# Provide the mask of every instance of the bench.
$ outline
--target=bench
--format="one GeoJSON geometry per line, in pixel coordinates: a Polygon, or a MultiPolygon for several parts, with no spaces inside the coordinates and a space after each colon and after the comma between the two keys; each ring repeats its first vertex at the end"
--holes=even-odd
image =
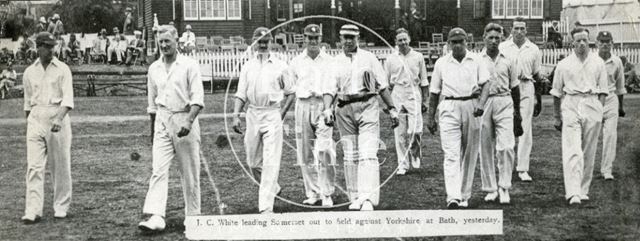
{"type": "Polygon", "coordinates": [[[73,82],[74,91],[79,90],[86,92],[86,96],[97,96],[97,92],[112,87],[116,87],[120,86],[144,91],[146,95],[147,87],[147,78],[146,73],[139,73],[135,72],[125,73],[95,72],[80,72],[78,73],[74,73],[73,82]]]}

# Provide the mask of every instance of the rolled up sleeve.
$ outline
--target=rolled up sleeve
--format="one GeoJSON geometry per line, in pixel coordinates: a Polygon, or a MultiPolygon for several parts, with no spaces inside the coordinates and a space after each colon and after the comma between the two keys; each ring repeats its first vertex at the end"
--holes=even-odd
{"type": "Polygon", "coordinates": [[[204,94],[203,85],[200,71],[198,63],[191,65],[189,72],[188,78],[190,90],[189,88],[189,95],[190,99],[189,102],[189,106],[193,105],[197,105],[203,108],[205,107],[204,102],[204,94]]]}
{"type": "Polygon", "coordinates": [[[563,95],[564,79],[560,66],[559,66],[555,69],[553,82],[552,87],[551,91],[550,89],[550,94],[556,97],[561,98],[563,95]]]}
{"type": "Polygon", "coordinates": [[[434,70],[432,76],[431,83],[429,89],[430,92],[436,94],[440,94],[442,87],[442,79],[440,62],[438,60],[434,66],[434,70]]]}
{"type": "Polygon", "coordinates": [[[478,85],[481,86],[488,82],[491,76],[491,75],[485,62],[486,61],[478,61],[478,85]]]}
{"type": "Polygon", "coordinates": [[[247,102],[247,89],[248,85],[247,81],[248,71],[249,66],[248,63],[242,68],[239,78],[238,87],[237,85],[237,90],[234,96],[239,99],[245,102],[247,102]]]}
{"type": "Polygon", "coordinates": [[[151,74],[150,72],[147,76],[148,102],[147,113],[151,113],[155,114],[157,110],[157,106],[155,102],[155,100],[157,96],[157,87],[154,80],[153,79],[151,74]]]}
{"type": "Polygon", "coordinates": [[[371,67],[376,80],[380,86],[380,90],[388,87],[389,86],[389,82],[385,71],[381,63],[380,63],[375,55],[372,55],[371,59],[370,60],[370,65],[371,67]]]}
{"type": "Polygon", "coordinates": [[[24,107],[23,105],[24,111],[30,111],[32,106],[31,101],[32,91],[30,83],[30,77],[28,69],[27,70],[23,76],[24,96],[24,107]]]}
{"type": "Polygon", "coordinates": [[[624,72],[623,66],[621,62],[617,62],[615,77],[616,81],[616,87],[615,94],[618,95],[623,95],[627,93],[625,85],[625,81],[624,72]]]}
{"type": "Polygon", "coordinates": [[[71,109],[75,108],[74,107],[74,104],[73,99],[74,101],[73,90],[73,85],[72,74],[69,68],[65,68],[63,69],[62,90],[62,100],[60,104],[61,106],[65,106],[71,109]]]}
{"type": "Polygon", "coordinates": [[[426,68],[426,65],[424,60],[424,56],[421,54],[420,53],[419,66],[419,70],[420,86],[425,87],[429,86],[428,76],[426,68]]]}

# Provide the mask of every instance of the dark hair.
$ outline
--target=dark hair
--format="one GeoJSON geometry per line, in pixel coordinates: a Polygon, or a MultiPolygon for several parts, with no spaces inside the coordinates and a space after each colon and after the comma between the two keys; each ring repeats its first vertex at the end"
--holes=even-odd
{"type": "Polygon", "coordinates": [[[517,22],[525,22],[525,19],[522,17],[517,17],[512,21],[517,22]]]}
{"type": "Polygon", "coordinates": [[[500,24],[494,23],[493,22],[488,24],[487,24],[484,29],[484,32],[485,34],[491,31],[496,31],[500,33],[504,34],[504,30],[502,26],[500,24]]]}
{"type": "Polygon", "coordinates": [[[587,32],[585,33],[589,34],[589,30],[585,28],[579,27],[575,27],[577,28],[572,29],[570,33],[572,37],[577,33],[583,32],[587,32]]]}

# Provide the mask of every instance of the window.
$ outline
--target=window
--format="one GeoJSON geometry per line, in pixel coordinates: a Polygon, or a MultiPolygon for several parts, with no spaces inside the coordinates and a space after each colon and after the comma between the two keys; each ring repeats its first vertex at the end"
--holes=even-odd
{"type": "Polygon", "coordinates": [[[289,9],[288,0],[277,0],[276,3],[277,17],[277,21],[285,21],[288,19],[289,13],[289,9]]]}
{"type": "Polygon", "coordinates": [[[485,15],[485,0],[474,0],[474,6],[473,4],[474,10],[474,18],[483,18],[485,15]]]}
{"type": "Polygon", "coordinates": [[[303,3],[295,3],[294,6],[294,13],[302,13],[303,11],[303,3]]]}
{"type": "Polygon", "coordinates": [[[185,20],[241,20],[241,0],[184,0],[184,16],[185,20]]]}
{"type": "Polygon", "coordinates": [[[241,0],[227,0],[227,18],[231,20],[240,20],[241,18],[241,0]]]}
{"type": "Polygon", "coordinates": [[[197,20],[198,18],[198,11],[197,0],[185,0],[184,3],[184,15],[185,20],[197,20]]]}
{"type": "Polygon", "coordinates": [[[522,17],[526,19],[539,18],[543,17],[543,0],[492,0],[492,14],[493,18],[511,18],[522,17]]]}

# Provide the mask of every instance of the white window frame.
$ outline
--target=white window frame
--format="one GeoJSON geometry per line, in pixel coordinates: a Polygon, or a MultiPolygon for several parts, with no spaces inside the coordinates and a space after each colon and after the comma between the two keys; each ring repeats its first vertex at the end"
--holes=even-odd
{"type": "MultiPolygon", "coordinates": [[[[276,0],[276,20],[280,22],[287,21],[287,20],[289,17],[289,13],[288,8],[286,9],[285,14],[284,12],[285,18],[280,18],[279,13],[281,9],[280,8],[279,3],[281,2],[285,2],[285,5],[289,5],[289,1],[287,0],[276,0]]],[[[292,6],[288,6],[289,8],[292,6]]]]}
{"type": "Polygon", "coordinates": [[[194,0],[183,0],[183,15],[185,20],[199,20],[199,0],[195,0],[196,4],[196,16],[194,17],[187,17],[187,6],[186,2],[188,1],[190,2],[194,0]]]}
{"type": "Polygon", "coordinates": [[[514,19],[518,17],[521,17],[525,19],[544,19],[544,0],[525,0],[525,4],[527,5],[528,9],[528,13],[525,15],[518,14],[522,8],[520,6],[521,0],[492,0],[491,13],[493,19],[514,19]],[[533,15],[533,1],[540,1],[540,15],[533,15]],[[508,3],[515,3],[516,14],[514,15],[509,13],[507,6],[508,3]],[[497,12],[496,8],[497,4],[495,3],[502,3],[502,14],[496,14],[497,12]]]}
{"type": "Polygon", "coordinates": [[[201,11],[201,4],[204,2],[211,2],[212,4],[217,0],[196,0],[196,17],[187,17],[187,6],[186,2],[195,0],[183,0],[183,15],[185,20],[190,21],[219,21],[238,20],[242,20],[242,0],[221,0],[224,4],[224,10],[222,11],[223,15],[221,16],[213,16],[213,10],[211,11],[212,16],[210,17],[202,16],[201,11]],[[229,4],[230,1],[238,1],[238,17],[229,17],[230,13],[229,4]]]}
{"type": "Polygon", "coordinates": [[[225,0],[225,5],[227,20],[241,20],[242,18],[242,0],[225,0]],[[238,16],[236,17],[228,17],[230,16],[229,12],[231,11],[229,7],[229,2],[232,1],[237,1],[238,3],[238,16]]]}

